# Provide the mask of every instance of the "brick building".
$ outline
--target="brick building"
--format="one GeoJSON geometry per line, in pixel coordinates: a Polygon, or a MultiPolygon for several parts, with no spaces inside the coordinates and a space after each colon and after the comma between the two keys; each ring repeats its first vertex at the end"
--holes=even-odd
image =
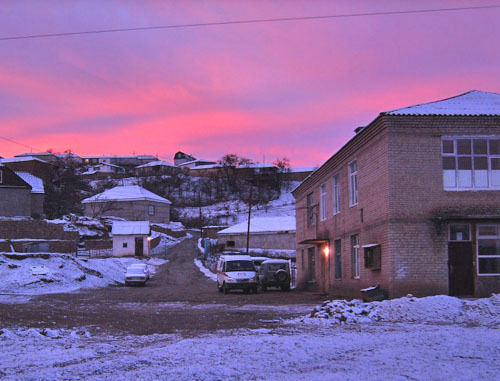
{"type": "Polygon", "coordinates": [[[500,290],[500,94],[472,91],[452,98],[382,113],[366,127],[357,129],[356,135],[293,191],[296,201],[297,229],[297,262],[299,287],[313,289],[339,296],[359,296],[359,289],[378,284],[393,298],[411,293],[418,296],[438,294],[486,296],[500,290]]]}

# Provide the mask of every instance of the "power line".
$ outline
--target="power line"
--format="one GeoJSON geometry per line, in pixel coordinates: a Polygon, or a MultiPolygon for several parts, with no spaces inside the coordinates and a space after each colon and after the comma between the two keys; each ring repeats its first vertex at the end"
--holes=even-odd
{"type": "Polygon", "coordinates": [[[18,142],[4,137],[0,136],[0,139],[2,139],[9,142],[25,147],[30,149],[31,151],[36,150],[42,152],[43,150],[37,148],[21,143],[18,142]]]}
{"type": "Polygon", "coordinates": [[[202,27],[230,25],[249,24],[293,21],[316,20],[342,18],[393,15],[442,12],[475,10],[486,9],[500,8],[500,5],[488,5],[484,6],[461,7],[453,8],[442,8],[417,10],[395,11],[360,13],[343,14],[316,16],[290,17],[284,18],[255,19],[215,22],[198,23],[188,24],[178,24],[155,26],[109,29],[93,30],[74,32],[68,32],[44,34],[39,34],[19,36],[0,37],[0,41],[17,40],[69,36],[95,34],[140,31],[167,29],[191,28],[202,27]]]}

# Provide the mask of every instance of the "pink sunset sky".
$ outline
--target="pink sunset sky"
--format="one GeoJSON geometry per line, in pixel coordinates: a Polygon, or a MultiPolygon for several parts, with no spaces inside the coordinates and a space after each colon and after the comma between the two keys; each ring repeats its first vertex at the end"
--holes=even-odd
{"type": "MultiPolygon", "coordinates": [[[[32,147],[34,152],[51,148],[58,153],[69,149],[80,155],[153,154],[172,162],[175,152],[180,150],[202,159],[216,160],[226,153],[236,153],[260,162],[288,156],[293,167],[320,165],[351,137],[354,129],[373,120],[380,112],[457,95],[473,89],[500,93],[500,8],[477,10],[214,26],[0,41],[0,156],[8,157],[31,150],[6,139],[32,147]]],[[[407,1],[403,0],[331,1],[127,1],[44,1],[12,0],[3,2],[0,14],[0,37],[107,29],[244,20],[493,5],[500,5],[500,1],[407,1]]]]}

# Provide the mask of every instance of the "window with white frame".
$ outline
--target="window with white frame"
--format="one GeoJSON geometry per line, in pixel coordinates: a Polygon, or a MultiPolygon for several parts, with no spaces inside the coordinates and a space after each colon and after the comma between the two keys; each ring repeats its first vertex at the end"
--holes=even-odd
{"type": "Polygon", "coordinates": [[[349,206],[353,206],[358,204],[358,184],[357,167],[357,163],[358,162],[354,161],[348,164],[349,182],[349,206]]]}
{"type": "Polygon", "coordinates": [[[356,279],[360,279],[360,252],[359,235],[356,234],[351,236],[351,256],[352,262],[351,260],[352,268],[352,277],[356,279]]]}
{"type": "Polygon", "coordinates": [[[326,219],[326,198],[327,200],[326,191],[326,184],[322,184],[320,187],[320,218],[322,221],[326,219]]]}
{"type": "Polygon", "coordinates": [[[153,205],[149,205],[148,208],[148,215],[150,216],[154,216],[155,214],[155,206],[153,205]]]}
{"type": "Polygon", "coordinates": [[[477,267],[478,275],[482,276],[495,275],[500,275],[500,225],[478,225],[477,230],[477,267]]]}
{"type": "Polygon", "coordinates": [[[500,136],[493,137],[443,137],[442,144],[443,184],[445,190],[469,190],[476,189],[481,190],[496,189],[500,189],[500,136]]]}
{"type": "Polygon", "coordinates": [[[333,178],[333,193],[332,191],[333,199],[333,213],[334,215],[340,213],[340,186],[339,175],[335,175],[333,178]]]}
{"type": "Polygon", "coordinates": [[[315,221],[314,204],[314,197],[313,193],[311,193],[307,195],[306,204],[307,202],[307,226],[310,227],[315,225],[315,221]]]}

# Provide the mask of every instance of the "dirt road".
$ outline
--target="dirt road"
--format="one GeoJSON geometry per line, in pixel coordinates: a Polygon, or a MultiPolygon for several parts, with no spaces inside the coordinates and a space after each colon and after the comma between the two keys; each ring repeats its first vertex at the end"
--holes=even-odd
{"type": "Polygon", "coordinates": [[[235,292],[227,295],[217,292],[215,283],[204,276],[194,264],[193,260],[197,254],[196,237],[186,240],[169,249],[167,256],[169,263],[160,267],[158,271],[145,287],[109,287],[62,294],[52,294],[34,297],[28,303],[14,304],[0,304],[0,328],[15,327],[44,327],[71,328],[84,326],[91,330],[116,334],[145,334],[178,332],[182,334],[189,335],[221,329],[268,327],[274,327],[280,324],[280,319],[301,315],[310,311],[311,306],[320,303],[325,297],[296,291],[287,292],[271,291],[261,294],[244,294],[235,292]]]}

